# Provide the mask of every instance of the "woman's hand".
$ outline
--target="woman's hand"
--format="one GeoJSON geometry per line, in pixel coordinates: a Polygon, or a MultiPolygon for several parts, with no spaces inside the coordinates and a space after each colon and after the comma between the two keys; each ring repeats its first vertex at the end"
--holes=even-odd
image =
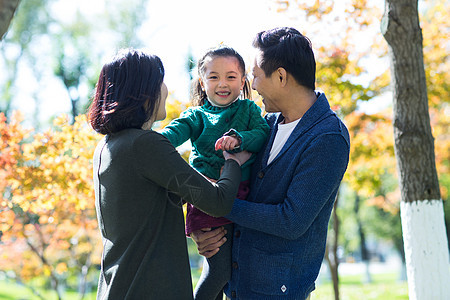
{"type": "Polygon", "coordinates": [[[204,228],[200,230],[193,231],[190,235],[191,237],[197,245],[198,250],[199,254],[208,258],[212,257],[219,251],[219,247],[223,245],[227,240],[225,236],[226,230],[222,227],[212,230],[209,228],[204,228]]]}
{"type": "Polygon", "coordinates": [[[225,159],[225,160],[230,159],[232,159],[236,161],[240,166],[243,165],[251,156],[253,154],[247,151],[243,151],[236,153],[234,153],[232,154],[224,150],[223,155],[225,159]]]}

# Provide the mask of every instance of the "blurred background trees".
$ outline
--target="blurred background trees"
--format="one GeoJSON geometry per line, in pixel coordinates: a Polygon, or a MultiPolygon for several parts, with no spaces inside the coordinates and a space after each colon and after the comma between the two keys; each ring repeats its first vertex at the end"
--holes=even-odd
{"type": "Polygon", "coordinates": [[[33,132],[21,126],[22,116],[15,112],[7,123],[4,114],[0,114],[0,128],[1,136],[0,149],[2,153],[0,163],[2,167],[1,176],[3,185],[2,198],[0,203],[1,249],[0,263],[1,269],[7,276],[21,283],[26,284],[43,275],[48,278],[47,284],[58,293],[58,299],[62,299],[63,291],[68,284],[74,281],[78,284],[81,295],[92,286],[86,286],[94,278],[86,279],[100,263],[101,247],[93,202],[94,196],[92,185],[92,155],[99,138],[89,127],[84,116],[78,117],[73,125],[69,125],[67,115],[56,118],[52,128],[40,133],[33,132]]]}
{"type": "MultiPolygon", "coordinates": [[[[8,31],[0,45],[0,135],[0,272],[32,288],[36,286],[36,278],[45,274],[47,286],[52,287],[63,297],[65,287],[77,288],[81,294],[95,287],[101,248],[96,221],[92,183],[91,156],[99,137],[90,131],[83,116],[85,112],[104,57],[120,47],[144,47],[148,44],[137,33],[146,21],[149,2],[144,0],[112,0],[99,9],[86,10],[67,2],[56,0],[22,0],[8,31]],[[47,113],[48,106],[64,106],[67,116],[55,116],[47,113]],[[62,13],[61,6],[71,5],[70,13],[62,13]],[[18,108],[26,111],[25,116],[12,112],[18,108]],[[43,81],[52,83],[51,87],[44,86],[43,81]]],[[[378,1],[272,0],[276,12],[298,23],[298,29],[312,40],[317,59],[317,88],[325,91],[335,111],[343,118],[351,134],[351,150],[350,163],[343,182],[329,231],[328,255],[329,269],[336,271],[335,291],[339,298],[339,262],[363,262],[367,265],[365,281],[370,281],[370,261],[386,259],[387,252],[378,248],[383,244],[396,251],[404,263],[404,253],[399,212],[400,194],[395,164],[392,123],[393,115],[389,102],[392,92],[386,44],[380,32],[380,22],[383,9],[378,1]]],[[[435,141],[436,163],[448,230],[450,226],[450,206],[447,202],[450,185],[449,158],[450,148],[449,121],[449,86],[448,34],[449,22],[445,0],[421,0],[420,19],[423,33],[424,55],[431,123],[435,141]]],[[[188,99],[178,99],[171,94],[167,102],[168,119],[156,125],[162,128],[188,106],[188,99]]],[[[190,50],[186,60],[186,79],[192,79],[193,63],[197,58],[190,50]]],[[[398,277],[405,279],[403,272],[398,277]]],[[[260,98],[254,100],[261,105],[260,98]]]]}
{"type": "Polygon", "coordinates": [[[75,3],[53,0],[27,0],[21,2],[8,33],[2,41],[0,66],[6,71],[0,77],[2,84],[0,98],[0,111],[8,117],[14,108],[23,108],[24,104],[33,112],[30,124],[37,128],[50,125],[53,117],[45,113],[45,106],[67,106],[72,122],[77,115],[85,112],[104,57],[112,54],[114,49],[125,47],[142,47],[143,43],[136,34],[145,19],[147,0],[114,0],[103,3],[103,7],[90,10],[75,3]],[[54,103],[65,99],[45,99],[57,89],[65,89],[68,99],[66,104],[54,103]],[[27,87],[19,88],[18,80],[27,82],[27,87]],[[44,82],[52,86],[43,86],[44,82]],[[32,95],[30,98],[25,92],[32,95]]]}

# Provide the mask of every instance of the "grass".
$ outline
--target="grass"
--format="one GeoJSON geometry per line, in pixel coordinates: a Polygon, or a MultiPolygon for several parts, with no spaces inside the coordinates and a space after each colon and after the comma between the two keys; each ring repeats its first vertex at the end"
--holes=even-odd
{"type": "MultiPolygon", "coordinates": [[[[389,273],[387,274],[373,274],[372,277],[373,283],[363,283],[363,275],[357,275],[341,276],[339,288],[341,300],[358,300],[362,299],[367,300],[383,299],[396,300],[409,300],[408,293],[407,281],[402,282],[398,281],[398,273],[389,273]]],[[[311,300],[330,300],[334,299],[333,284],[329,281],[322,283],[316,287],[316,289],[311,296],[311,300]]]]}
{"type": "MultiPolygon", "coordinates": [[[[12,281],[8,280],[0,280],[0,300],[36,300],[41,299],[36,296],[27,288],[12,281]]],[[[50,300],[56,300],[58,299],[57,295],[55,291],[48,290],[38,289],[38,291],[45,299],[50,300]]],[[[79,294],[75,291],[69,291],[64,292],[63,300],[80,300],[79,294]]],[[[96,300],[96,292],[92,292],[84,297],[84,300],[96,300]]]]}
{"type": "MultiPolygon", "coordinates": [[[[398,274],[395,273],[377,274],[372,275],[373,283],[363,283],[362,275],[340,276],[340,300],[358,300],[362,299],[367,300],[383,299],[396,300],[408,300],[407,282],[400,282],[397,280],[398,274]]],[[[13,282],[4,280],[0,280],[0,300],[35,300],[40,298],[33,295],[30,290],[13,282]]],[[[325,280],[317,286],[311,297],[312,300],[334,300],[334,295],[332,283],[325,280]]],[[[74,291],[66,291],[64,295],[64,300],[72,300],[79,299],[79,295],[74,291]]],[[[46,291],[38,290],[48,300],[57,299],[56,293],[52,291],[46,291]]],[[[95,300],[95,292],[91,292],[83,299],[88,300],[95,300]]],[[[193,281],[195,285],[199,276],[199,272],[193,272],[193,281]]]]}

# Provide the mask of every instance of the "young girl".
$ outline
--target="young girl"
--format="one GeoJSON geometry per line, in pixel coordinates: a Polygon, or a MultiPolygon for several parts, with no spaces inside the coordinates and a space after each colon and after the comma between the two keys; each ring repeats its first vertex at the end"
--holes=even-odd
{"type": "MultiPolygon", "coordinates": [[[[202,174],[213,180],[218,180],[224,161],[222,150],[237,152],[244,150],[255,153],[261,149],[268,135],[269,127],[261,114],[261,110],[254,102],[247,99],[251,96],[250,85],[245,74],[245,63],[241,56],[232,48],[221,46],[207,52],[198,63],[199,81],[194,85],[193,102],[194,106],[183,112],[178,119],[174,120],[160,132],[176,147],[190,139],[193,147],[190,158],[191,165],[202,174]],[[239,99],[242,93],[244,99],[239,99]]],[[[195,299],[222,299],[222,289],[231,276],[231,259],[232,225],[230,221],[224,218],[215,218],[208,215],[188,203],[186,221],[186,234],[190,235],[193,231],[205,228],[215,228],[223,225],[227,232],[227,242],[220,247],[220,251],[205,262],[202,274],[194,293],[195,299]]],[[[251,164],[255,161],[253,157],[242,166],[242,180],[237,197],[243,200],[247,198],[251,164]]]]}

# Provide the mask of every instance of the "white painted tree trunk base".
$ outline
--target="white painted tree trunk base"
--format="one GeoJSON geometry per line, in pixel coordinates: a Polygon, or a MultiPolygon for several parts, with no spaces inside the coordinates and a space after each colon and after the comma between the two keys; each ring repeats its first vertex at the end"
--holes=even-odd
{"type": "Polygon", "coordinates": [[[407,202],[401,201],[400,207],[407,273],[409,295],[409,299],[414,300],[450,300],[450,269],[449,252],[446,232],[445,228],[443,204],[443,200],[423,200],[425,201],[407,202]]]}

